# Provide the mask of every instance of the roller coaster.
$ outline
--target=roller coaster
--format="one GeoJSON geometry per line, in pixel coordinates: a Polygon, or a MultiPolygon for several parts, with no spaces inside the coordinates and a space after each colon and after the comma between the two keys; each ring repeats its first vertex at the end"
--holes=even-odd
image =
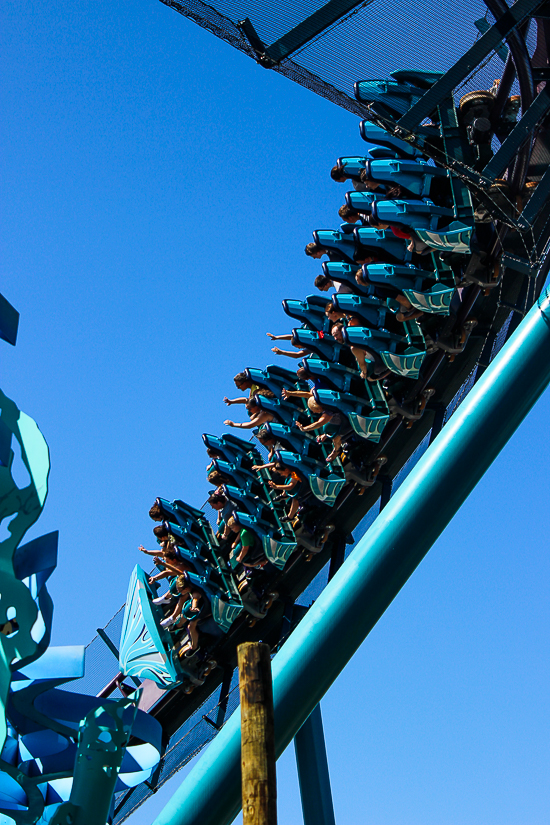
{"type": "MultiPolygon", "coordinates": [[[[291,331],[282,335],[294,349],[273,351],[299,360],[297,372],[278,365],[247,367],[234,378],[240,396],[225,402],[248,413],[249,420],[225,421],[227,427],[247,430],[251,440],[229,433],[203,435],[211,493],[202,510],[177,498],[152,497],[151,517],[159,550],[143,550],[154,557],[158,572],[148,573],[138,564],[132,574],[124,613],[119,612],[120,640],[108,626],[99,636],[118,656],[118,668],[107,673],[96,698],[81,697],[63,717],[57,686],[80,673],[75,661],[60,674],[28,675],[47,655],[49,613],[44,584],[55,563],[51,538],[30,549],[9,544],[15,579],[29,588],[45,628],[42,639],[18,658],[8,657],[13,674],[7,709],[11,762],[4,758],[3,771],[21,788],[18,813],[4,801],[2,813],[24,823],[46,817],[57,823],[76,802],[70,784],[77,747],[75,729],[85,715],[120,705],[125,713],[119,742],[129,745],[120,764],[110,820],[121,823],[192,754],[176,748],[184,728],[204,719],[208,731],[192,753],[218,734],[235,704],[236,647],[240,642],[261,639],[273,648],[276,675],[288,694],[299,691],[284,669],[294,648],[322,616],[298,604],[300,595],[329,568],[325,602],[347,577],[345,561],[361,532],[366,534],[352,555],[359,560],[365,543],[383,540],[397,484],[432,444],[442,467],[456,448],[449,442],[453,415],[472,389],[478,406],[491,399],[490,366],[509,339],[521,340],[526,315],[548,310],[541,296],[550,265],[548,109],[550,7],[532,0],[519,0],[509,8],[502,0],[486,0],[486,15],[474,22],[478,35],[466,53],[436,58],[430,70],[396,69],[383,79],[355,79],[351,96],[350,61],[339,89],[329,71],[314,73],[310,49],[334,48],[344,29],[377,14],[377,3],[330,2],[310,15],[266,45],[269,26],[253,4],[244,19],[232,19],[231,9],[162,1],[239,48],[266,70],[280,72],[357,115],[365,154],[335,158],[329,174],[343,193],[338,228],[316,229],[305,250],[312,263],[315,293],[282,301],[291,331]],[[48,730],[65,737],[64,757],[44,755],[35,733],[48,730]],[[42,797],[34,798],[21,774],[32,775],[42,797]]],[[[232,821],[236,802],[229,792],[209,812],[207,822],[232,821]]],[[[422,557],[399,561],[407,572],[380,574],[379,587],[396,579],[398,590],[422,557]]],[[[4,616],[3,645],[22,634],[22,613],[4,616]]],[[[14,309],[1,305],[3,338],[15,344],[14,309]]],[[[192,790],[195,801],[177,822],[206,821],[192,790]]],[[[279,747],[297,731],[304,719],[290,713],[279,747]]],[[[525,392],[533,404],[550,376],[541,376],[536,390],[525,392]]],[[[25,446],[24,436],[3,412],[11,433],[25,446]]],[[[373,615],[357,633],[359,643],[378,617],[373,615]]],[[[313,690],[310,707],[297,700],[305,719],[316,704],[313,690]]],[[[22,505],[17,496],[2,516],[12,515],[22,505]]],[[[223,772],[210,757],[210,772],[221,778],[223,772]]],[[[226,758],[225,786],[234,768],[226,758]]],[[[431,448],[417,468],[428,466],[431,448]]],[[[424,554],[430,545],[426,528],[424,554]]]]}

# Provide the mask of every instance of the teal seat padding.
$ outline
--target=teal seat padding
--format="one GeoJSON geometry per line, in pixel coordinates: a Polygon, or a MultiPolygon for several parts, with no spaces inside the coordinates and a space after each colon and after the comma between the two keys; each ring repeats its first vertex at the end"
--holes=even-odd
{"type": "Polygon", "coordinates": [[[228,476],[234,480],[237,486],[249,490],[256,479],[255,475],[242,467],[237,467],[235,464],[226,462],[222,460],[215,459],[207,466],[207,475],[216,470],[223,474],[228,476]]]}
{"type": "Polygon", "coordinates": [[[372,204],[372,214],[381,223],[397,224],[412,228],[416,231],[436,229],[441,218],[453,218],[453,210],[444,207],[440,207],[427,200],[380,200],[372,204]]]}
{"type": "Polygon", "coordinates": [[[253,444],[230,433],[227,433],[220,437],[206,433],[201,436],[206,447],[216,450],[222,453],[228,462],[240,466],[242,459],[246,457],[251,457],[255,460],[262,458],[253,444]]]}
{"type": "Polygon", "coordinates": [[[311,356],[300,363],[313,374],[317,376],[333,386],[334,389],[344,392],[348,392],[350,388],[352,380],[358,377],[358,372],[337,363],[331,363],[311,356]]]}
{"type": "Polygon", "coordinates": [[[370,80],[358,81],[353,85],[356,99],[360,102],[369,103],[377,114],[394,119],[398,119],[406,113],[424,94],[424,90],[405,82],[400,82],[394,79],[374,79],[370,80]]]}
{"type": "Polygon", "coordinates": [[[358,269],[358,265],[340,262],[323,262],[322,266],[324,275],[337,283],[344,283],[357,294],[363,294],[366,288],[361,286],[354,280],[358,269]]]}
{"type": "Polygon", "coordinates": [[[317,295],[312,295],[303,300],[284,299],[282,303],[285,313],[291,317],[299,321],[304,325],[313,330],[328,330],[329,323],[325,313],[326,297],[317,295]]]}
{"type": "Polygon", "coordinates": [[[362,399],[348,393],[342,393],[329,390],[316,390],[315,396],[323,408],[345,414],[355,433],[362,438],[378,442],[385,426],[389,419],[389,411],[386,403],[382,403],[383,397],[374,400],[372,396],[368,400],[362,399]]]}
{"type": "Polygon", "coordinates": [[[367,148],[365,156],[347,156],[338,158],[336,166],[347,174],[358,180],[368,160],[387,158],[396,158],[400,157],[396,150],[385,146],[372,144],[367,148]]]}
{"type": "Polygon", "coordinates": [[[313,438],[305,433],[302,433],[298,430],[279,423],[271,422],[262,426],[262,430],[267,431],[276,441],[280,442],[284,449],[300,453],[307,449],[308,442],[312,442],[313,438]]]}
{"type": "Polygon", "coordinates": [[[371,249],[374,255],[383,251],[399,261],[405,261],[410,259],[411,254],[407,249],[408,241],[396,237],[391,230],[383,230],[366,227],[357,227],[353,233],[357,243],[366,248],[371,249]]]}
{"type": "Polygon", "coordinates": [[[335,250],[340,253],[352,263],[354,259],[355,249],[355,241],[353,235],[333,230],[315,230],[313,234],[314,241],[324,248],[335,250]]]}
{"type": "Polygon", "coordinates": [[[437,278],[437,273],[423,270],[410,266],[387,264],[372,264],[363,266],[363,271],[371,284],[383,286],[391,286],[400,291],[407,289],[421,289],[423,284],[429,280],[435,281],[437,278]]]}
{"type": "Polygon", "coordinates": [[[333,506],[339,493],[347,481],[344,476],[334,473],[327,465],[302,455],[285,451],[276,451],[277,458],[288,467],[293,468],[309,485],[311,491],[316,498],[329,506],[333,506]]]}
{"type": "Polygon", "coordinates": [[[430,164],[422,160],[388,159],[374,159],[367,161],[365,167],[368,177],[375,181],[385,184],[402,186],[419,197],[428,197],[432,182],[435,177],[442,178],[448,177],[447,170],[430,164]]]}
{"type": "Polygon", "coordinates": [[[377,201],[384,198],[386,196],[381,193],[366,191],[348,191],[345,197],[346,203],[349,207],[363,213],[370,214],[372,211],[372,204],[377,201]]]}
{"type": "Polygon", "coordinates": [[[234,509],[239,510],[243,510],[249,514],[254,516],[261,517],[265,509],[265,504],[261,501],[244,492],[239,488],[232,485],[224,485],[223,488],[225,494],[231,504],[235,505],[234,509]]]}
{"type": "Polygon", "coordinates": [[[298,416],[297,408],[292,402],[281,399],[268,398],[261,395],[257,395],[257,402],[261,409],[274,415],[280,423],[286,424],[291,427],[298,416]]]}
{"type": "Polygon", "coordinates": [[[340,311],[358,316],[366,325],[376,328],[383,328],[386,318],[387,306],[383,300],[375,296],[369,297],[359,296],[347,293],[338,293],[331,296],[331,300],[334,306],[340,311]]]}
{"type": "Polygon", "coordinates": [[[360,133],[362,138],[368,143],[377,144],[392,150],[399,154],[399,156],[406,158],[417,157],[422,157],[421,151],[415,147],[389,133],[381,127],[367,120],[363,120],[360,124],[360,133]]]}
{"type": "Polygon", "coordinates": [[[300,345],[314,353],[324,360],[333,361],[337,361],[342,347],[332,336],[325,334],[321,337],[318,333],[309,330],[301,329],[297,329],[292,331],[294,340],[300,345]]]}

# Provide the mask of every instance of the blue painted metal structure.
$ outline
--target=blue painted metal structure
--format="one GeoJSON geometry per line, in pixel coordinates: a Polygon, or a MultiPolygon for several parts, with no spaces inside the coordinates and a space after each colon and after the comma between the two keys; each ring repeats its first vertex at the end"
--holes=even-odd
{"type": "MultiPolygon", "coordinates": [[[[276,754],[282,753],[433,544],[550,382],[550,293],[546,291],[380,515],[273,660],[273,682],[276,728],[276,754]],[[335,621],[334,605],[338,603],[338,616],[335,621]]],[[[230,825],[240,807],[240,722],[235,713],[155,821],[154,825],[230,825]]]]}

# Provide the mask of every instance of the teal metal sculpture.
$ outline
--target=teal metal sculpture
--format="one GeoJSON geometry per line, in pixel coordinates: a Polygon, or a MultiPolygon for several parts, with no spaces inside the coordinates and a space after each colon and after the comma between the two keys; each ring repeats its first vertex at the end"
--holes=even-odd
{"type": "Polygon", "coordinates": [[[2,706],[0,717],[0,821],[28,825],[41,819],[46,823],[63,803],[56,822],[106,823],[115,790],[125,790],[148,778],[158,762],[161,749],[161,729],[158,722],[137,709],[137,699],[107,700],[59,690],[59,686],[84,675],[84,647],[49,648],[53,607],[45,584],[57,564],[57,533],[51,533],[25,544],[20,543],[41,514],[47,495],[50,464],[48,446],[36,423],[0,391],[0,518],[8,523],[8,536],[0,544],[0,695],[2,706]],[[29,480],[22,488],[16,482],[12,471],[18,450],[29,480]],[[132,731],[132,747],[126,747],[132,731]],[[90,792],[93,796],[93,805],[88,804],[90,792]]]}

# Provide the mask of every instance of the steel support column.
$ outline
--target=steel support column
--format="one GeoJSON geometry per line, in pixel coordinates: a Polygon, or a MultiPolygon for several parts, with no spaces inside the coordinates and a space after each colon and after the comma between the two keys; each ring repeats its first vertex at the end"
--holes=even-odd
{"type": "MultiPolygon", "coordinates": [[[[550,294],[545,292],[400,487],[273,660],[273,679],[277,757],[282,753],[470,493],[550,382],[550,294]]],[[[229,825],[238,812],[240,804],[240,743],[239,712],[235,713],[155,821],[157,825],[229,825]]]]}
{"type": "Polygon", "coordinates": [[[304,822],[304,825],[335,825],[334,813],[325,743],[320,705],[318,704],[294,738],[295,750],[304,822]]]}

